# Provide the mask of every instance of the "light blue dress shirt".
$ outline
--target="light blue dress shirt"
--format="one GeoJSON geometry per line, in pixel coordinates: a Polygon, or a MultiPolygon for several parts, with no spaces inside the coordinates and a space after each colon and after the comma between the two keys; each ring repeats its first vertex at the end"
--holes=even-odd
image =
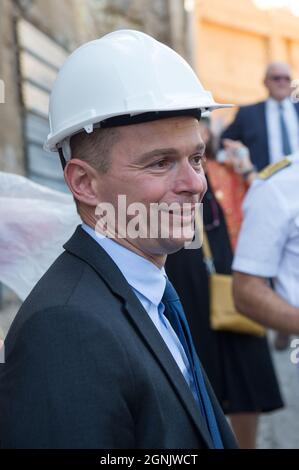
{"type": "Polygon", "coordinates": [[[175,332],[167,319],[163,314],[164,310],[164,306],[161,301],[166,285],[166,274],[164,268],[160,269],[151,262],[139,255],[116,242],[112,239],[96,233],[94,229],[83,223],[82,228],[103,248],[116,264],[131,287],[162,337],[197,401],[197,395],[192,374],[190,370],[190,365],[184,350],[175,332]]]}

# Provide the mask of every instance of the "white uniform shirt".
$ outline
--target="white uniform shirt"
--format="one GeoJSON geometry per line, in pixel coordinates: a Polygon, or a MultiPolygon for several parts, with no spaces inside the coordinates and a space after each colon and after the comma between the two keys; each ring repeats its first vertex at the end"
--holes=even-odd
{"type": "Polygon", "coordinates": [[[282,169],[265,180],[259,179],[255,180],[247,194],[243,206],[244,218],[239,237],[232,270],[267,278],[273,278],[276,292],[293,306],[299,307],[299,153],[290,158],[292,165],[282,169]]]}
{"type": "MultiPolygon", "coordinates": [[[[275,163],[285,156],[283,152],[281,132],[280,123],[278,102],[272,98],[269,98],[266,102],[266,122],[267,128],[270,163],[275,163]]],[[[290,145],[293,153],[299,151],[299,125],[298,116],[294,106],[289,98],[287,98],[281,102],[283,109],[283,114],[289,138],[290,145]]]]}

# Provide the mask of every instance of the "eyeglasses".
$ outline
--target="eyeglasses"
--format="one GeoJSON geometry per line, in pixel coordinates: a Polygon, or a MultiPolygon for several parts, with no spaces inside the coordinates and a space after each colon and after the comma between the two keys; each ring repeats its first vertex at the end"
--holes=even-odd
{"type": "Polygon", "coordinates": [[[270,80],[278,82],[279,81],[284,81],[289,82],[291,81],[291,77],[287,75],[273,75],[268,77],[270,80]]]}

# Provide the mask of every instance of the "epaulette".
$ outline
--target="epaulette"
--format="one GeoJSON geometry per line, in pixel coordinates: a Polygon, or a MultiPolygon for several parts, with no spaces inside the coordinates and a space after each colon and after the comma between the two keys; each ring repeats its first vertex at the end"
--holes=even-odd
{"type": "Polygon", "coordinates": [[[276,173],[284,168],[289,167],[292,163],[292,162],[289,158],[285,158],[277,162],[269,165],[257,174],[259,178],[265,180],[269,178],[276,173]]]}

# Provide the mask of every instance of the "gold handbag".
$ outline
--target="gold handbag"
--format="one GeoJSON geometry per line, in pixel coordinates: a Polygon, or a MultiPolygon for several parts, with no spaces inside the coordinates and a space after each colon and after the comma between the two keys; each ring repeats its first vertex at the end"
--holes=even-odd
{"type": "Polygon", "coordinates": [[[241,314],[235,309],[232,293],[232,275],[217,274],[215,268],[208,239],[206,232],[203,229],[203,242],[202,246],[203,250],[204,260],[208,268],[209,274],[209,286],[210,308],[210,324],[212,329],[217,330],[223,330],[260,336],[264,336],[266,332],[265,328],[241,314]]]}

